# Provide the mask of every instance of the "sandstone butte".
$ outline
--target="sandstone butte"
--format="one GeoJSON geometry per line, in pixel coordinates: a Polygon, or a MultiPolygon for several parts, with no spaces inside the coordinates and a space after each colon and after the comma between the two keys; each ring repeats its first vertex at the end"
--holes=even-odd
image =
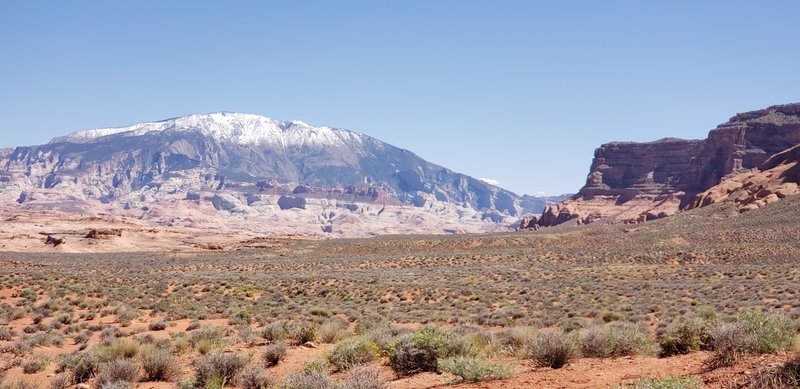
{"type": "Polygon", "coordinates": [[[726,200],[734,201],[744,212],[798,192],[800,150],[796,146],[800,144],[800,103],[793,103],[735,115],[727,122],[710,131],[705,140],[690,140],[667,138],[648,143],[626,142],[614,142],[605,144],[596,149],[586,183],[577,194],[560,203],[546,207],[542,215],[532,223],[528,220],[528,226],[553,226],[564,223],[584,224],[593,222],[616,223],[636,223],[669,216],[684,209],[703,206],[726,200]]]}

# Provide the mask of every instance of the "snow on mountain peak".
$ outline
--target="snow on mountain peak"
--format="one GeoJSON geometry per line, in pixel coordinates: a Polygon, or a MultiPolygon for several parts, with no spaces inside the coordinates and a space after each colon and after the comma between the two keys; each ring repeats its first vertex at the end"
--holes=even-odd
{"type": "Polygon", "coordinates": [[[283,146],[330,146],[346,144],[353,142],[363,143],[362,135],[346,130],[327,127],[315,127],[301,121],[280,121],[260,115],[239,113],[219,112],[206,114],[196,114],[154,122],[141,123],[126,127],[93,129],[76,132],[63,137],[54,138],[50,143],[90,143],[104,137],[113,136],[133,137],[170,131],[195,131],[222,141],[243,145],[254,145],[269,144],[283,146]]]}

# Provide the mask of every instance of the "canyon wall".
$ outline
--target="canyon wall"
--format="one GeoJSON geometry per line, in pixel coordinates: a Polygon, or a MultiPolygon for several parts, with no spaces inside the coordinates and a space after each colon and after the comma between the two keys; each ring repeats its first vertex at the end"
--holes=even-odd
{"type": "Polygon", "coordinates": [[[730,177],[754,171],[770,157],[800,143],[800,102],[735,115],[727,122],[710,131],[705,140],[688,140],[669,138],[647,143],[625,142],[611,142],[596,149],[586,184],[576,195],[562,202],[547,207],[538,222],[540,226],[552,226],[568,222],[580,224],[602,221],[613,223],[641,222],[671,215],[690,204],[696,196],[730,177]]]}

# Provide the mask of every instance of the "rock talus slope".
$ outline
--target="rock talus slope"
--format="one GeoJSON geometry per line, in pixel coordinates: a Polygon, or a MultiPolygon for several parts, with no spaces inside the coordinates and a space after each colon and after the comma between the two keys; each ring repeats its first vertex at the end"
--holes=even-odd
{"type": "Polygon", "coordinates": [[[741,211],[752,210],[777,201],[783,198],[800,193],[800,144],[771,157],[760,166],[756,171],[739,174],[729,178],[696,196],[689,208],[698,208],[724,201],[731,201],[738,206],[741,211]]]}

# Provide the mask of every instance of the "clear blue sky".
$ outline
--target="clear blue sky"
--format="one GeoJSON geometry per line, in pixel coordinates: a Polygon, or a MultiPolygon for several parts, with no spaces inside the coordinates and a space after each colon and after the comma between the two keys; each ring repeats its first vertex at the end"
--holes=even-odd
{"type": "Polygon", "coordinates": [[[413,151],[431,161],[473,176],[496,179],[502,186],[519,193],[556,193],[576,191],[584,182],[595,146],[613,140],[652,140],[668,136],[699,138],[735,113],[800,100],[799,1],[301,1],[281,1],[2,1],[0,10],[0,147],[39,144],[74,130],[125,125],[201,112],[236,111],[351,129],[413,151]]]}

